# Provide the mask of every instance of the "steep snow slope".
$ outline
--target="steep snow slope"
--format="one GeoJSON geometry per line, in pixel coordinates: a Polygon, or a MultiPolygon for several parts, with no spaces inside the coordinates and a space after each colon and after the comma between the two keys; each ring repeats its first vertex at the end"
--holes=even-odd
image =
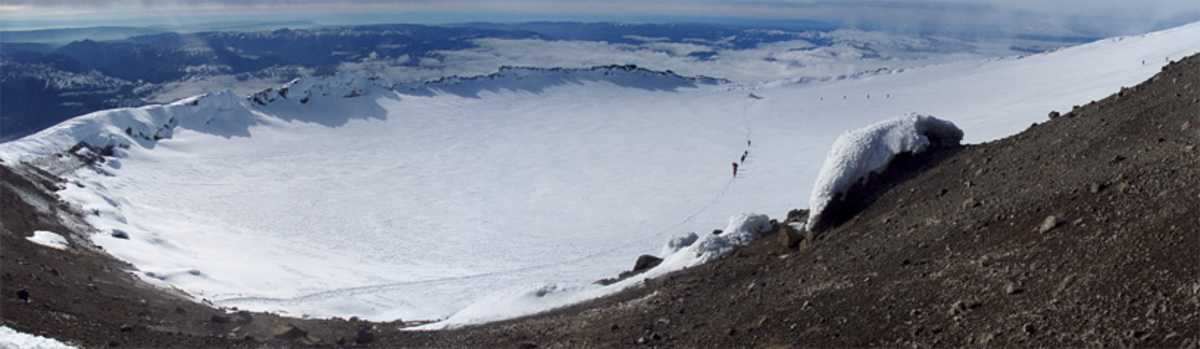
{"type": "Polygon", "coordinates": [[[1013,133],[1074,102],[1101,97],[1153,75],[1166,57],[1179,58],[1200,48],[1200,24],[1142,36],[1114,39],[1029,57],[955,63],[853,80],[816,84],[783,83],[754,89],[638,70],[546,70],[442,82],[390,91],[386,82],[350,77],[321,81],[301,81],[247,100],[217,93],[162,106],[107,111],[83,116],[24,139],[0,145],[0,158],[7,162],[25,160],[66,173],[75,182],[61,194],[93,213],[89,221],[101,231],[95,242],[138,267],[148,279],[178,287],[222,305],[321,316],[357,316],[375,319],[438,319],[469,308],[446,325],[516,315],[610,292],[629,283],[601,288],[588,283],[626,268],[639,253],[654,253],[670,237],[724,226],[726,218],[746,211],[781,215],[789,209],[803,207],[828,146],[840,132],[911,112],[929,113],[952,121],[964,130],[967,141],[985,141],[1013,133]],[[49,156],[69,148],[84,140],[98,152],[111,143],[118,156],[93,170],[66,171],[76,162],[49,156]],[[521,294],[521,305],[502,307],[475,301],[511,300],[521,294]],[[749,151],[735,180],[729,166],[749,151]],[[128,240],[111,236],[114,229],[128,235],[128,240]]]}

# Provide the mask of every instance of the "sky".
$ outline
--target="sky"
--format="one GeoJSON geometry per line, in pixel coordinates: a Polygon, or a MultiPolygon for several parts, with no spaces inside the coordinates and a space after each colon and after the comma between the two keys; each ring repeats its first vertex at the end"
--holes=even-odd
{"type": "Polygon", "coordinates": [[[0,25],[9,30],[98,25],[165,25],[210,21],[310,21],[321,24],[349,24],[399,22],[432,24],[473,21],[507,22],[541,20],[659,22],[694,22],[717,21],[739,23],[785,23],[789,21],[821,21],[852,28],[891,31],[972,34],[1085,36],[1096,37],[1140,33],[1200,20],[1200,1],[1190,0],[796,0],[610,0],[602,1],[580,0],[337,0],[331,1],[309,0],[5,0],[0,6],[0,25]]]}

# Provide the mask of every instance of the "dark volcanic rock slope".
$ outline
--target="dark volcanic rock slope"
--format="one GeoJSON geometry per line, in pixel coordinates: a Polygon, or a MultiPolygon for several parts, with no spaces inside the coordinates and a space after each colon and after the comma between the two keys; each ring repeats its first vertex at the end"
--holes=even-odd
{"type": "Polygon", "coordinates": [[[863,211],[795,251],[769,237],[737,250],[721,260],[649,281],[645,287],[535,316],[451,331],[400,332],[397,324],[282,319],[266,313],[223,317],[214,310],[146,287],[119,270],[125,266],[91,249],[61,253],[37,247],[22,239],[30,229],[67,229],[17,198],[16,189],[60,184],[29,182],[9,171],[2,171],[4,208],[2,216],[3,298],[0,317],[8,327],[93,345],[176,346],[334,346],[339,340],[346,346],[405,347],[513,347],[970,346],[1200,346],[1200,149],[1200,57],[1169,65],[1151,80],[1103,100],[1085,105],[1005,140],[925,154],[906,166],[902,181],[877,195],[863,211]],[[36,301],[24,304],[13,296],[18,287],[32,290],[36,301]]]}

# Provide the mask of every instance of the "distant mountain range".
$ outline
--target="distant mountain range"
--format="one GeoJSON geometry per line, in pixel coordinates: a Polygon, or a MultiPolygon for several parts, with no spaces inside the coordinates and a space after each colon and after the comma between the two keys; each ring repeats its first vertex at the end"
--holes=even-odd
{"type": "MultiPolygon", "coordinates": [[[[76,115],[98,110],[164,101],[164,89],[175,89],[168,99],[195,94],[186,91],[207,90],[204,79],[221,76],[227,84],[256,79],[260,86],[277,84],[306,75],[329,75],[354,63],[383,62],[389,69],[426,70],[429,60],[440,66],[447,53],[478,48],[480,39],[588,42],[652,50],[665,56],[700,61],[710,60],[722,50],[750,50],[790,41],[794,44],[770,48],[780,54],[765,60],[787,59],[783,65],[801,66],[814,64],[802,55],[813,55],[817,60],[890,59],[869,45],[889,46],[888,40],[864,36],[865,41],[834,35],[804,35],[793,27],[785,29],[707,24],[637,24],[550,22],[508,23],[469,23],[439,26],[403,24],[320,27],[308,22],[290,23],[306,29],[281,29],[266,31],[244,31],[263,27],[229,24],[226,31],[174,32],[152,27],[100,27],[0,32],[0,87],[5,97],[0,103],[0,141],[15,139],[76,115]],[[829,47],[828,52],[818,53],[813,49],[829,47]]],[[[906,40],[894,41],[899,50],[963,51],[965,45],[941,41],[911,47],[906,40]]],[[[635,63],[605,56],[604,61],[583,61],[582,66],[635,63]]],[[[1036,51],[1058,47],[1051,44],[1010,51],[1036,51]]],[[[435,72],[413,77],[419,81],[443,76],[435,72]]],[[[700,70],[689,74],[721,76],[700,70]]],[[[837,76],[862,72],[856,71],[829,73],[837,76]]],[[[813,24],[812,30],[833,29],[813,24]]]]}

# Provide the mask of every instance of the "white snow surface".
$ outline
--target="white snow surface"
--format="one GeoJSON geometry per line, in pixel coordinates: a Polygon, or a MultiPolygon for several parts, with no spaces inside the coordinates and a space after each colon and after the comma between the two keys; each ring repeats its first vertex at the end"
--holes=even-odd
{"type": "Polygon", "coordinates": [[[39,231],[34,231],[33,236],[27,237],[27,240],[46,247],[62,250],[68,247],[68,241],[61,235],[53,232],[37,230],[39,231]]]}
{"type": "Polygon", "coordinates": [[[66,344],[54,339],[29,334],[20,332],[5,326],[0,325],[0,349],[70,349],[75,347],[66,344]]]}
{"type": "Polygon", "coordinates": [[[98,246],[137,267],[146,280],[179,288],[220,305],[319,317],[354,316],[375,320],[449,319],[433,327],[507,318],[605,294],[639,282],[641,276],[603,288],[590,283],[630,268],[638,254],[674,252],[650,276],[706,260],[700,246],[721,248],[742,239],[718,238],[707,232],[745,211],[783,216],[789,209],[804,207],[828,148],[842,132],[911,112],[942,116],[965,131],[967,143],[1006,137],[1046,118],[1046,113],[1100,98],[1153,76],[1168,57],[1175,60],[1200,49],[1200,24],[1145,35],[1112,39],[1033,56],[963,61],[853,79],[818,83],[781,82],[750,87],[728,84],[710,85],[666,75],[621,75],[552,71],[495,76],[491,82],[467,79],[416,90],[387,90],[387,83],[349,75],[326,81],[302,80],[261,104],[226,93],[214,93],[169,104],[104,111],[81,116],[31,136],[0,145],[0,158],[9,163],[26,160],[61,173],[74,183],[59,193],[86,211],[98,246]],[[113,144],[117,156],[95,168],[73,170],[52,156],[83,141],[98,148],[113,144]],[[731,177],[730,164],[749,150],[736,178],[731,177]],[[698,233],[691,245],[681,238],[669,249],[662,245],[689,232],[698,233]],[[112,238],[113,228],[128,233],[129,240],[112,238]]]}
{"type": "Polygon", "coordinates": [[[947,145],[957,144],[963,139],[963,132],[951,122],[927,115],[911,114],[907,116],[881,121],[862,128],[845,133],[835,140],[823,164],[811,191],[809,203],[810,214],[808,226],[812,227],[814,223],[822,219],[828,204],[839,194],[843,194],[852,185],[872,173],[878,173],[885,169],[895,156],[902,153],[910,153],[917,154],[923,152],[933,144],[931,138],[947,145]]]}

